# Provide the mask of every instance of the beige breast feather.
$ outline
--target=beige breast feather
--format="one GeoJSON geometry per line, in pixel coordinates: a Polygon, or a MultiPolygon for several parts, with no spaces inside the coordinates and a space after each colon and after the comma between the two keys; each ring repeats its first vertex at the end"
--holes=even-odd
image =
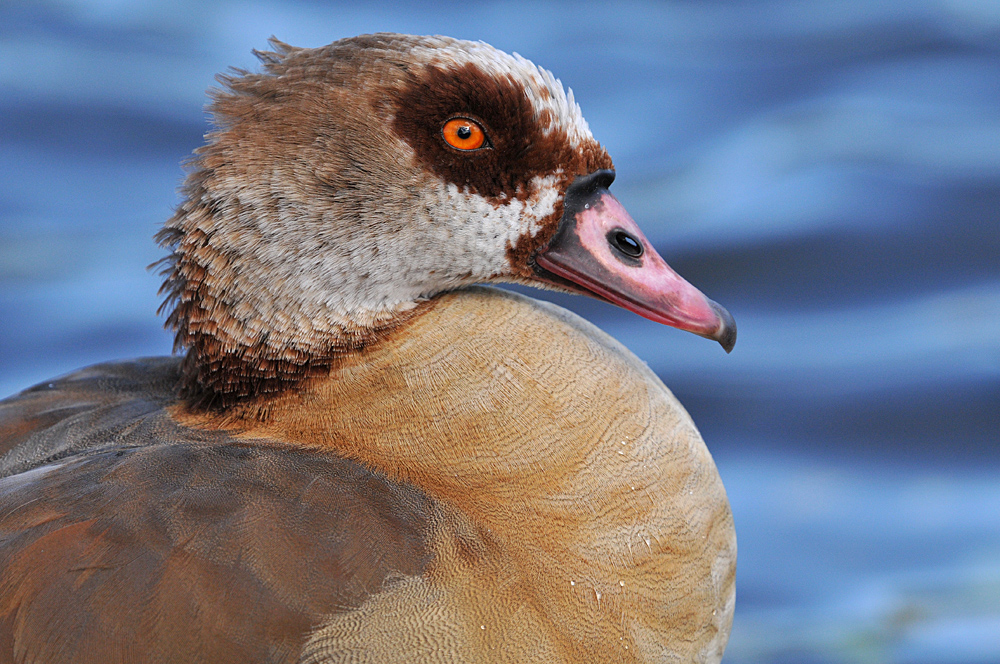
{"type": "Polygon", "coordinates": [[[299,445],[326,447],[422,488],[439,503],[432,536],[434,560],[425,576],[392,578],[357,611],[340,614],[314,633],[305,651],[306,662],[610,662],[719,662],[727,639],[734,607],[735,534],[726,495],[710,454],[686,411],[656,376],[626,348],[594,326],[558,307],[494,289],[473,288],[444,295],[397,336],[355,357],[304,394],[286,397],[280,420],[244,431],[243,437],[272,437],[299,445]]]}

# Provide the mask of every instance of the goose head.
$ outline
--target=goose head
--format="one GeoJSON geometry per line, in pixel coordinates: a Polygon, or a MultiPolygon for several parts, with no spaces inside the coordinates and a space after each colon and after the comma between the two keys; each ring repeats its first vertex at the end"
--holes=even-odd
{"type": "Polygon", "coordinates": [[[276,392],[306,377],[327,371],[337,358],[371,344],[432,304],[435,294],[480,282],[513,282],[591,295],[654,320],[716,340],[729,352],[737,331],[730,315],[677,275],[662,259],[609,189],[615,175],[610,157],[592,135],[578,105],[549,72],[516,55],[509,55],[484,44],[444,38],[378,34],[347,39],[316,49],[294,48],[273,39],[272,51],[257,53],[263,65],[261,73],[237,71],[223,78],[210,106],[215,128],[191,161],[182,204],[157,237],[172,253],[165,259],[164,308],[178,348],[185,348],[183,392],[206,405],[223,405],[276,392]]]}

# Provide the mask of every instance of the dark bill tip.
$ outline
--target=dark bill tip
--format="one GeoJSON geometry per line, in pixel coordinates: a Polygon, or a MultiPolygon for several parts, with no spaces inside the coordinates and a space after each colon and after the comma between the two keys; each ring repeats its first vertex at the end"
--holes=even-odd
{"type": "Polygon", "coordinates": [[[735,345],[737,337],[737,329],[735,321],[731,314],[724,308],[712,300],[708,300],[708,304],[717,314],[721,322],[718,330],[709,337],[714,339],[720,343],[724,350],[728,353],[732,351],[735,345]]]}

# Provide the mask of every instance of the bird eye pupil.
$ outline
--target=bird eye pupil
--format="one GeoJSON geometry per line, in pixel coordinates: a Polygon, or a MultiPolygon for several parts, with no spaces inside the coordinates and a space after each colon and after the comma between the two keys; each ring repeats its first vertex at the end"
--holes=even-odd
{"type": "Polygon", "coordinates": [[[467,125],[463,125],[457,129],[456,134],[459,139],[465,140],[471,137],[472,133],[472,129],[467,125]]]}
{"type": "Polygon", "coordinates": [[[643,252],[643,247],[638,241],[626,232],[620,230],[613,233],[613,241],[616,248],[626,255],[635,258],[641,256],[643,252]]]}

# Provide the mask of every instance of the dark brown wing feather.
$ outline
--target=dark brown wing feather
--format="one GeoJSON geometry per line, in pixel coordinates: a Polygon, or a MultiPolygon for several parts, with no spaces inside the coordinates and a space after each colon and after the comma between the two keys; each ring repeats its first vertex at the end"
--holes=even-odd
{"type": "Polygon", "coordinates": [[[295,662],[306,635],[327,615],[357,607],[392,574],[419,574],[428,562],[427,532],[431,506],[424,494],[410,486],[394,483],[350,460],[259,441],[238,441],[221,432],[199,432],[179,426],[165,414],[177,362],[160,360],[95,367],[0,402],[0,425],[9,475],[0,480],[0,661],[97,663],[154,662],[295,662]]]}

